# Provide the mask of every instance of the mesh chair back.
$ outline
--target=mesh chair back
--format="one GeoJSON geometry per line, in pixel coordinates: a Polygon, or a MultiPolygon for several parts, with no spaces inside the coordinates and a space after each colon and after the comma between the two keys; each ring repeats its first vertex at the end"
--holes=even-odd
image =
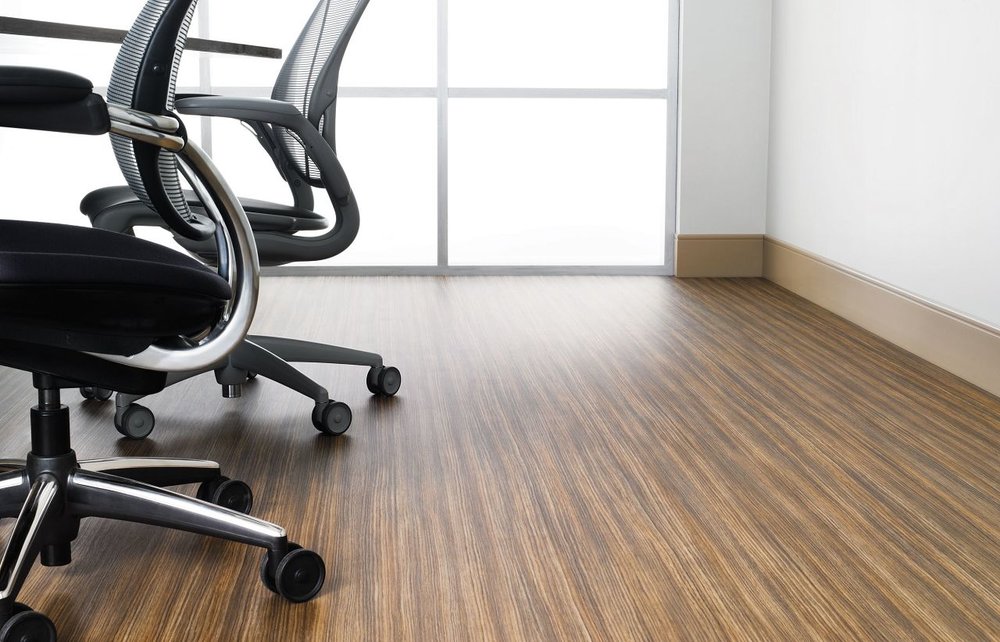
{"type": "MultiPolygon", "coordinates": [[[[177,75],[187,35],[198,0],[148,0],[126,37],[115,62],[108,90],[108,103],[162,115],[173,110],[177,75]]],[[[169,224],[169,213],[190,221],[191,213],[183,193],[175,154],[158,147],[112,134],[112,144],[117,161],[132,191],[148,206],[162,214],[169,224]]]]}
{"type": "MultiPolygon", "coordinates": [[[[356,25],[368,3],[368,0],[320,0],[307,23],[287,56],[276,81],[271,98],[294,104],[319,131],[331,146],[335,148],[335,105],[340,68],[344,52],[356,25]]],[[[318,169],[309,159],[302,144],[292,131],[276,127],[276,137],[285,154],[308,183],[318,187],[323,185],[318,169]]]]}

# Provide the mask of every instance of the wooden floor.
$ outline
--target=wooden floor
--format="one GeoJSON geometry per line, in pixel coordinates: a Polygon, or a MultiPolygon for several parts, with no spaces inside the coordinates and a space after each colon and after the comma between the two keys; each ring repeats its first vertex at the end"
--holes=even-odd
{"type": "MultiPolygon", "coordinates": [[[[85,521],[70,567],[34,570],[21,599],[54,619],[64,640],[317,640],[805,640],[809,639],[1000,640],[1000,401],[764,281],[685,281],[657,278],[570,277],[474,278],[265,279],[256,330],[379,350],[404,373],[400,397],[386,401],[370,399],[359,367],[303,366],[354,408],[354,425],[344,438],[322,438],[309,424],[310,402],[266,380],[248,385],[241,400],[223,400],[211,375],[183,383],[148,400],[158,426],[147,442],[121,441],[112,426],[112,408],[68,395],[79,456],[156,455],[212,458],[256,489],[255,514],[285,525],[294,539],[324,555],[330,572],[324,592],[308,605],[287,605],[257,581],[257,550],[147,526],[85,521]]],[[[31,377],[3,370],[0,375],[0,454],[14,457],[27,451],[31,377]]]]}

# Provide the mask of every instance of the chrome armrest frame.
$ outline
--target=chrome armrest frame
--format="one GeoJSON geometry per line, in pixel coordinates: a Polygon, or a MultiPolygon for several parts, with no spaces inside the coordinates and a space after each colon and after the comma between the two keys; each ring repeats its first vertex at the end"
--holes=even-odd
{"type": "Polygon", "coordinates": [[[151,114],[114,104],[108,104],[109,117],[114,122],[155,129],[167,133],[176,133],[180,127],[180,123],[176,118],[151,114]]]}
{"type": "Polygon", "coordinates": [[[178,120],[109,105],[112,133],[155,145],[176,153],[190,172],[185,172],[219,231],[216,235],[220,271],[232,288],[233,296],[221,317],[202,340],[186,347],[153,345],[132,356],[89,353],[99,358],[133,367],[157,371],[180,372],[205,369],[220,362],[244,340],[254,316],[259,288],[259,261],[251,226],[237,197],[229,187],[208,155],[198,145],[171,134],[179,129],[178,120]]]}

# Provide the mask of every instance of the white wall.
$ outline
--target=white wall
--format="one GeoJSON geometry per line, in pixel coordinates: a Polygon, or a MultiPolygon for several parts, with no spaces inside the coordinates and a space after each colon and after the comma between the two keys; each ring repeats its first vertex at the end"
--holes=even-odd
{"type": "Polygon", "coordinates": [[[774,0],[768,234],[1000,328],[1000,72],[996,71],[1000,53],[1000,2],[969,0],[774,0]]]}
{"type": "Polygon", "coordinates": [[[771,0],[682,0],[681,11],[678,178],[678,234],[763,234],[765,229],[770,59],[771,0]]]}

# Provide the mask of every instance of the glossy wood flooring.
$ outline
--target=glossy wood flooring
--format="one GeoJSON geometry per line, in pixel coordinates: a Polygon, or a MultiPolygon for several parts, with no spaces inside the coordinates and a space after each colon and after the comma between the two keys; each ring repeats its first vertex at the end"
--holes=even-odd
{"type": "MultiPolygon", "coordinates": [[[[34,570],[22,599],[52,617],[67,641],[346,640],[984,640],[1000,638],[1000,401],[764,281],[684,281],[656,278],[475,278],[265,279],[256,330],[380,350],[404,375],[400,397],[382,402],[368,397],[362,368],[303,366],[354,408],[354,425],[344,438],[321,438],[309,422],[310,402],[265,380],[248,385],[241,400],[223,400],[211,375],[189,381],[148,400],[158,426],[147,442],[120,441],[112,426],[112,407],[70,398],[76,449],[82,457],[121,455],[193,456],[220,460],[228,473],[253,483],[256,514],[286,525],[294,539],[323,553],[330,573],[322,596],[307,605],[289,605],[265,590],[257,580],[259,553],[246,547],[138,525],[85,521],[71,567],[34,570]]],[[[13,457],[27,451],[30,377],[4,370],[0,390],[0,454],[13,457]]]]}

